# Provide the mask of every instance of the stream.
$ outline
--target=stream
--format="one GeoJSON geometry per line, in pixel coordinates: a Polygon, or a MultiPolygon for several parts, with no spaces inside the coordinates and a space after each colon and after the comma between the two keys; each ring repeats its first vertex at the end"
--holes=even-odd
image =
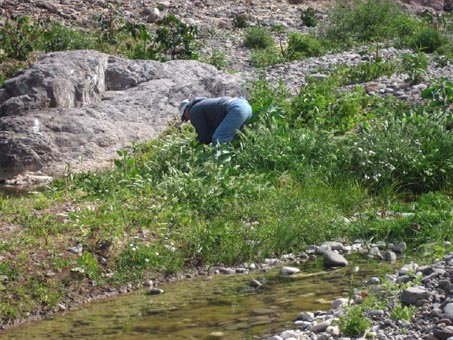
{"type": "Polygon", "coordinates": [[[347,268],[323,270],[320,260],[309,262],[300,266],[301,272],[292,276],[280,277],[278,267],[264,273],[253,272],[248,274],[226,275],[221,274],[208,278],[170,283],[160,287],[165,293],[158,295],[148,295],[143,291],[82,305],[50,319],[29,323],[0,333],[0,339],[17,340],[37,339],[58,340],[68,339],[125,340],[170,339],[174,340],[211,339],[237,340],[242,339],[264,339],[282,330],[293,328],[293,322],[298,313],[304,311],[329,310],[332,300],[341,297],[347,297],[352,286],[356,287],[372,276],[381,276],[386,272],[392,271],[389,264],[354,259],[347,268]],[[261,281],[262,287],[257,290],[249,287],[249,282],[254,279],[261,281]],[[359,273],[353,273],[354,266],[359,266],[359,273]]]}

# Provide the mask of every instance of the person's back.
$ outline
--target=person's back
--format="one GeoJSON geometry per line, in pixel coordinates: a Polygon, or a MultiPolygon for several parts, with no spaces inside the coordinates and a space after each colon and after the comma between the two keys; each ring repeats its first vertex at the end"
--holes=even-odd
{"type": "Polygon", "coordinates": [[[212,142],[214,147],[218,144],[230,143],[237,132],[252,115],[252,110],[250,105],[244,97],[235,97],[223,96],[225,97],[208,98],[198,97],[191,101],[187,99],[181,102],[179,109],[182,121],[190,121],[195,128],[197,134],[197,138],[200,143],[208,144],[212,142]]]}
{"type": "Polygon", "coordinates": [[[219,97],[217,98],[206,98],[194,103],[190,108],[190,121],[194,126],[198,136],[198,139],[201,143],[208,144],[212,142],[212,137],[215,131],[225,117],[229,103],[234,99],[230,97],[219,97]]]}

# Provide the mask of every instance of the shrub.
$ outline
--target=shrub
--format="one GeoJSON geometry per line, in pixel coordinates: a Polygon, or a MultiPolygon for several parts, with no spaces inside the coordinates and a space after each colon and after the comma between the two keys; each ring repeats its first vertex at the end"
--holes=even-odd
{"type": "Polygon", "coordinates": [[[340,159],[344,161],[341,172],[345,173],[350,172],[352,176],[371,188],[379,190],[393,186],[397,186],[404,191],[412,193],[422,193],[451,187],[453,180],[453,137],[446,127],[447,114],[436,114],[417,113],[411,112],[400,117],[390,116],[368,123],[361,134],[352,136],[348,139],[349,149],[340,159]]]}
{"type": "Polygon", "coordinates": [[[44,31],[41,37],[44,52],[61,51],[68,50],[85,49],[89,49],[93,47],[93,43],[90,36],[88,34],[82,33],[70,28],[65,27],[59,23],[55,23],[44,31]]]}
{"type": "Polygon", "coordinates": [[[342,78],[342,83],[346,84],[354,84],[367,82],[373,80],[385,75],[385,76],[390,77],[397,69],[396,63],[390,61],[386,62],[378,61],[373,62],[362,62],[355,66],[351,67],[340,67],[336,72],[340,74],[342,78]]]}
{"type": "Polygon", "coordinates": [[[233,21],[233,27],[242,29],[248,27],[249,25],[248,23],[250,19],[248,15],[244,14],[238,14],[234,16],[233,21]]]}
{"type": "Polygon", "coordinates": [[[299,94],[291,99],[291,103],[290,118],[291,124],[314,126],[316,121],[321,115],[325,115],[330,106],[334,103],[336,98],[334,90],[335,86],[336,85],[332,79],[327,79],[319,81],[309,78],[306,84],[299,89],[299,94]]]}
{"type": "Polygon", "coordinates": [[[445,43],[445,39],[438,30],[430,27],[425,27],[415,33],[411,39],[409,45],[409,47],[429,53],[431,53],[435,51],[439,48],[445,43]]]}
{"type": "Polygon", "coordinates": [[[268,125],[269,122],[282,116],[279,114],[286,105],[288,95],[288,91],[280,81],[278,84],[270,84],[265,80],[258,80],[251,84],[250,95],[250,101],[252,108],[253,114],[251,122],[259,121],[260,124],[268,125]]]}
{"type": "Polygon", "coordinates": [[[396,46],[400,47],[404,47],[409,46],[412,39],[415,33],[420,30],[420,26],[423,24],[420,21],[413,17],[405,15],[400,15],[399,20],[394,23],[395,35],[396,39],[395,42],[396,46]]]}
{"type": "Polygon", "coordinates": [[[355,305],[348,308],[345,315],[339,317],[339,327],[342,333],[347,336],[357,337],[361,337],[372,324],[371,320],[364,315],[364,307],[361,305],[355,305]]]}
{"type": "Polygon", "coordinates": [[[287,58],[290,60],[295,60],[302,59],[308,57],[317,57],[323,55],[325,51],[320,41],[315,38],[311,36],[295,32],[293,32],[288,35],[288,39],[287,58]]]}
{"type": "Polygon", "coordinates": [[[105,44],[116,45],[120,41],[118,35],[121,29],[124,24],[121,14],[117,7],[110,4],[104,6],[107,10],[95,16],[95,20],[97,24],[98,28],[98,42],[101,44],[107,43],[105,44]]]}
{"type": "Polygon", "coordinates": [[[304,26],[309,27],[314,27],[317,25],[318,21],[318,20],[316,17],[315,9],[311,7],[308,8],[301,11],[301,19],[304,26]]]}
{"type": "Polygon", "coordinates": [[[144,24],[138,24],[127,22],[121,29],[124,33],[130,36],[134,40],[135,46],[133,44],[130,48],[123,52],[127,57],[134,59],[158,59],[158,52],[153,42],[153,38],[147,28],[144,24]]]}
{"type": "Polygon", "coordinates": [[[177,59],[197,59],[198,56],[195,52],[195,41],[198,34],[198,28],[192,25],[188,25],[182,22],[173,15],[169,15],[156,22],[157,27],[154,42],[158,45],[157,49],[163,58],[168,55],[172,60],[177,59]]]}
{"type": "Polygon", "coordinates": [[[343,133],[352,128],[366,117],[367,107],[371,99],[367,96],[362,88],[358,87],[354,88],[350,93],[345,94],[340,92],[337,88],[339,80],[335,77],[331,77],[323,80],[308,79],[307,84],[300,89],[299,94],[291,99],[290,118],[291,125],[298,126],[307,126],[312,128],[330,131],[337,133],[343,133]]]}
{"type": "Polygon", "coordinates": [[[419,83],[422,79],[427,70],[428,65],[429,61],[428,57],[420,52],[416,54],[411,54],[407,53],[403,55],[401,67],[403,72],[407,73],[408,77],[407,79],[411,84],[415,84],[419,83]]]}
{"type": "Polygon", "coordinates": [[[220,51],[216,50],[214,50],[209,56],[207,60],[208,63],[214,66],[218,69],[220,70],[225,68],[228,64],[225,54],[220,51]]]}
{"type": "Polygon", "coordinates": [[[0,45],[4,51],[6,57],[24,61],[28,58],[29,53],[35,49],[34,47],[39,37],[42,33],[42,27],[45,22],[41,21],[36,23],[32,22],[28,16],[23,16],[16,19],[10,18],[8,17],[0,30],[0,45]]]}
{"type": "Polygon", "coordinates": [[[444,67],[452,64],[453,62],[453,42],[451,41],[447,41],[447,42],[438,48],[435,52],[435,61],[439,67],[444,67]]]}
{"type": "Polygon", "coordinates": [[[445,78],[442,78],[435,81],[433,85],[423,90],[421,94],[422,98],[426,99],[431,100],[434,105],[438,106],[442,106],[446,107],[453,103],[453,82],[445,78]]]}
{"type": "Polygon", "coordinates": [[[274,44],[274,40],[271,33],[267,28],[261,27],[256,27],[249,29],[246,33],[244,40],[244,46],[250,48],[258,48],[263,49],[268,48],[274,44]]]}
{"type": "Polygon", "coordinates": [[[274,46],[269,47],[264,49],[253,49],[250,63],[252,66],[260,68],[274,65],[283,62],[283,58],[279,49],[274,46]]]}
{"type": "Polygon", "coordinates": [[[395,34],[395,28],[404,16],[398,6],[389,0],[354,0],[352,6],[342,2],[338,2],[333,12],[330,16],[324,32],[327,39],[338,45],[344,45],[349,46],[356,43],[383,41],[389,38],[393,38],[395,34]]]}

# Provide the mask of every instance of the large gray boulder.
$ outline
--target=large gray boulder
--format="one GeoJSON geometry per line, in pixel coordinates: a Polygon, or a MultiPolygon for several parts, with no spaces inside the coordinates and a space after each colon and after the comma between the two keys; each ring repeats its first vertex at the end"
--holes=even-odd
{"type": "Polygon", "coordinates": [[[11,178],[25,171],[39,171],[51,175],[61,175],[64,170],[69,168],[74,171],[93,169],[114,156],[116,151],[133,142],[142,142],[154,138],[167,127],[169,122],[178,117],[177,106],[182,99],[194,96],[244,95],[244,83],[238,75],[225,75],[212,66],[194,61],[181,60],[165,62],[128,60],[94,51],[71,51],[47,54],[31,66],[5,82],[0,90],[0,181],[11,178]]]}

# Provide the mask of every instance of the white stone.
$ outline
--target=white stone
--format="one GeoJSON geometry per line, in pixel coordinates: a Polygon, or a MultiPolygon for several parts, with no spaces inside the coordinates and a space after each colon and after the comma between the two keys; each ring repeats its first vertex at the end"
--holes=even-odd
{"type": "Polygon", "coordinates": [[[331,308],[335,310],[336,309],[342,308],[348,305],[348,299],[344,298],[338,298],[332,302],[331,308]]]}
{"type": "Polygon", "coordinates": [[[299,270],[301,269],[294,267],[282,267],[279,272],[281,276],[282,275],[287,276],[295,274],[301,271],[299,270]]]}

